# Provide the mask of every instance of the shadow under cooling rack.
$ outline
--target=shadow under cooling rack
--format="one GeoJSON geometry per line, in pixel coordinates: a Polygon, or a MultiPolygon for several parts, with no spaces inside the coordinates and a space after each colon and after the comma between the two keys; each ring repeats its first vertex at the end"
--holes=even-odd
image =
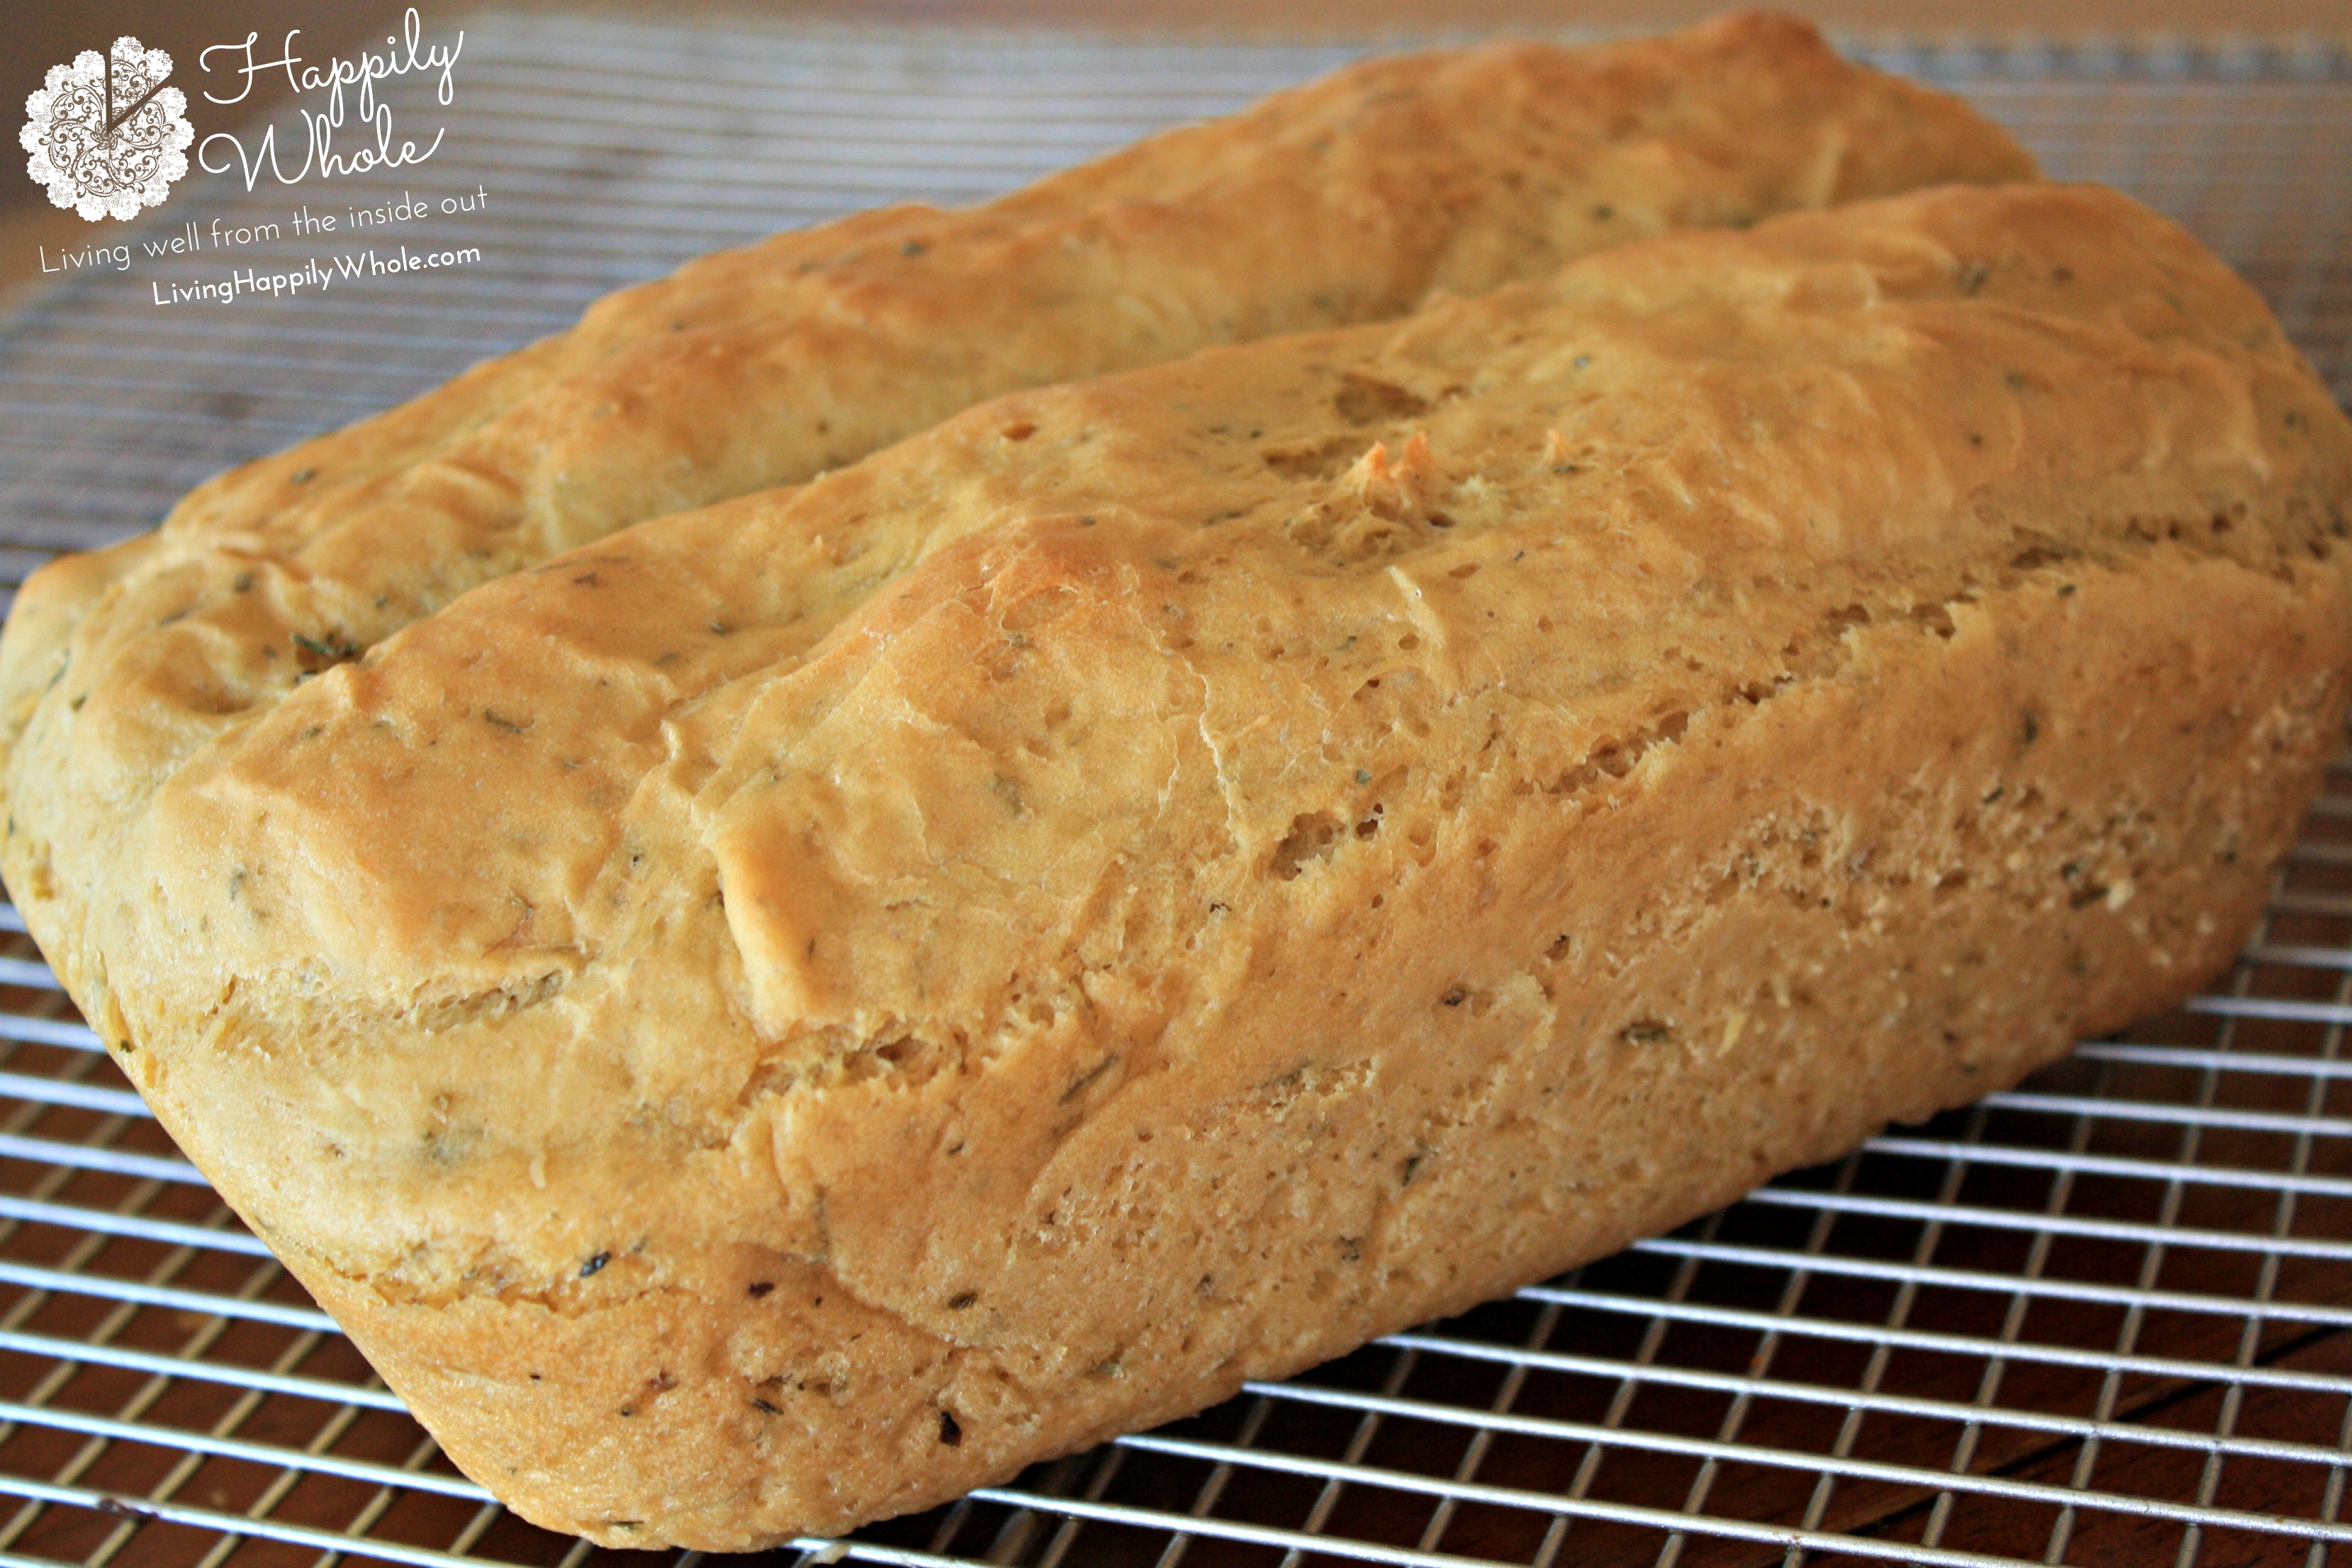
{"type": "MultiPolygon", "coordinates": [[[[1840,1164],[1793,1174],[1696,1226],[1454,1321],[1396,1336],[1299,1378],[806,1555],[904,1563],[1190,1564],[1331,1563],[1752,1565],[1839,1562],[2318,1564],[2342,1542],[2352,1347],[2352,771],[2336,772],[2257,932],[2225,986],[1966,1110],[1886,1134],[1840,1164]]],[[[179,492],[216,468],[403,399],[483,356],[563,325],[593,297],[711,247],[890,199],[973,200],[1181,119],[1225,110],[1360,52],[1345,46],[1151,41],[1040,32],[689,27],[494,14],[467,18],[467,72],[444,154],[407,184],[490,193],[486,213],[418,224],[412,242],[479,245],[481,266],[434,282],[355,283],[336,300],[158,312],[122,277],[86,276],[46,292],[0,330],[0,584],[49,557],[150,527],[179,492]]],[[[0,913],[0,1563],[192,1568],[365,1558],[412,1563],[578,1564],[597,1552],[509,1516],[451,1468],[343,1340],[179,1155],[79,1023],[8,910],[0,913]]],[[[2352,65],[2338,47],[1985,47],[1878,45],[1874,58],[1965,92],[2034,146],[2054,175],[2115,182],[2181,218],[2258,285],[2341,396],[2352,387],[2352,65]]],[[[153,223],[249,219],[283,205],[216,183],[187,188],[153,223]]],[[[240,266],[299,260],[294,243],[239,252],[240,266]]],[[[357,205],[398,195],[398,178],[343,189],[357,205]]]]}

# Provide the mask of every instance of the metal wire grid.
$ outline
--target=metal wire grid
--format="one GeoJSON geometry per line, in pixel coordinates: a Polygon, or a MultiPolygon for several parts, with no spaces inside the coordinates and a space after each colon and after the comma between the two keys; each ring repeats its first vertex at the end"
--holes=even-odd
{"type": "MultiPolygon", "coordinates": [[[[2254,941],[2223,988],[1965,1111],[1881,1137],[1837,1166],[1796,1174],[1678,1234],[1167,1428],[1058,1462],[947,1508],[799,1555],[897,1563],[2299,1563],[2316,1568],[2352,1529],[2342,1518],[2352,1405],[2352,762],[2311,819],[2254,941]]],[[[565,323],[590,298],[705,249],[887,199],[971,200],[1181,118],[1226,110],[1359,52],[1349,46],[1153,41],[939,29],[730,31],[493,14],[469,18],[455,107],[394,97],[395,111],[450,124],[446,151],[407,175],[247,195],[233,179],[193,180],[145,232],[260,221],[482,189],[488,208],[335,240],[294,237],[60,282],[0,330],[0,578],[145,527],[204,473],[406,396],[480,356],[565,323]],[[142,285],[278,268],[367,242],[482,248],[467,269],[336,285],[330,299],[159,308],[142,285]]],[[[452,1469],[341,1337],[168,1143],[0,905],[0,1564],[468,1563],[582,1566],[594,1551],[521,1524],[452,1469]]],[[[2352,56],[2339,46],[1999,45],[1867,47],[1879,62],[1962,89],[2035,146],[2054,174],[2117,183],[2183,218],[2257,283],[2342,395],[2352,391],[2352,56]]]]}

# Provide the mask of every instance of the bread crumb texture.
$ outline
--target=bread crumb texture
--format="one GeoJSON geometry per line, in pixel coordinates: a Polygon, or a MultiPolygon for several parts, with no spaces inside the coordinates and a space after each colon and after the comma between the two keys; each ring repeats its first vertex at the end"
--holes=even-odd
{"type": "Polygon", "coordinates": [[[448,601],[395,580],[378,622],[295,540],[191,521],[51,593],[47,652],[11,641],[8,874],[39,940],[167,1126],[472,1473],[531,1519],[615,1544],[744,1548],[918,1507],[1611,1250],[1900,1120],[1967,1100],[2193,986],[2227,962],[2341,731],[2348,622],[2342,540],[2352,431],[2252,292],[2176,227],[2112,192],[2025,185],[1941,191],[1608,249],[1534,283],[995,400],[814,482],[656,519],[557,554],[451,531],[385,542],[486,581],[448,601]]]}

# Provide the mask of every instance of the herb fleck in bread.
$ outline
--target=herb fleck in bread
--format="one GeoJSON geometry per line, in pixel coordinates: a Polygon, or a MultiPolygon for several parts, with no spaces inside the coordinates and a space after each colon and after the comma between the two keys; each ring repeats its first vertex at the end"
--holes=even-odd
{"type": "Polygon", "coordinates": [[[16,753],[10,805],[40,830],[94,777],[129,780],[70,894],[7,841],[27,917],[167,1125],[469,1471],[532,1519],[613,1543],[739,1549],[917,1507],[1620,1247],[1900,1120],[1967,1100],[2194,986],[2229,960],[2340,731],[2351,626],[2342,555],[2352,431],[2252,291],[2179,229],[2112,192],[2032,185],[1937,192],[1633,245],[1391,323],[1297,335],[996,400],[814,483],[656,520],[480,587],[138,777],[107,751],[164,691],[115,688],[103,651],[156,632],[86,624],[16,753]]]}

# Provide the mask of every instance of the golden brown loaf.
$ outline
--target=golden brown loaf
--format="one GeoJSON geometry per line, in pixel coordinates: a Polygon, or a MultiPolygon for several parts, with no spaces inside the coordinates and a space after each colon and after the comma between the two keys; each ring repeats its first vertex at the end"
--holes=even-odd
{"type": "MultiPolygon", "coordinates": [[[[2112,192],[2030,185],[1942,191],[1604,251],[1537,284],[993,401],[815,483],[656,520],[492,583],[166,757],[151,729],[192,697],[137,650],[161,637],[256,664],[245,622],[104,605],[29,685],[46,688],[12,761],[6,870],[35,930],[163,1121],[471,1473],[530,1518],[611,1542],[737,1548],[915,1507],[1612,1249],[1901,1119],[1968,1100],[2196,984],[2229,957],[2340,731],[2352,623],[2342,559],[2352,431],[2252,292],[2179,230],[2112,192]]],[[[257,555],[251,595],[288,592],[257,555]]]]}
{"type": "MultiPolygon", "coordinates": [[[[191,495],[157,534],[43,571],[19,595],[0,653],[0,741],[10,883],[75,996],[110,1037],[165,1058],[173,1047],[133,1031],[117,990],[137,991],[139,958],[108,933],[148,913],[155,791],[211,751],[231,746],[296,685],[439,608],[461,591],[640,519],[835,467],[982,397],[1020,385],[1180,356],[1203,344],[1398,313],[1434,289],[1474,289],[1548,270],[1596,247],[1684,224],[1742,224],[1776,211],[1942,181],[2025,177],[2032,161],[1958,101],[1844,64],[1800,23],[1751,16],[1659,40],[1584,51],[1525,45],[1371,62],[1222,122],[1174,132],[968,214],[910,208],[864,216],[709,259],[600,304],[575,331],[478,370],[409,406],[223,477],[191,495]]],[[[455,1016],[509,1005],[501,992],[457,1004],[455,1016]]],[[[142,954],[174,942],[168,920],[135,944],[142,954]]],[[[442,995],[470,959],[423,990],[442,995]]]]}

